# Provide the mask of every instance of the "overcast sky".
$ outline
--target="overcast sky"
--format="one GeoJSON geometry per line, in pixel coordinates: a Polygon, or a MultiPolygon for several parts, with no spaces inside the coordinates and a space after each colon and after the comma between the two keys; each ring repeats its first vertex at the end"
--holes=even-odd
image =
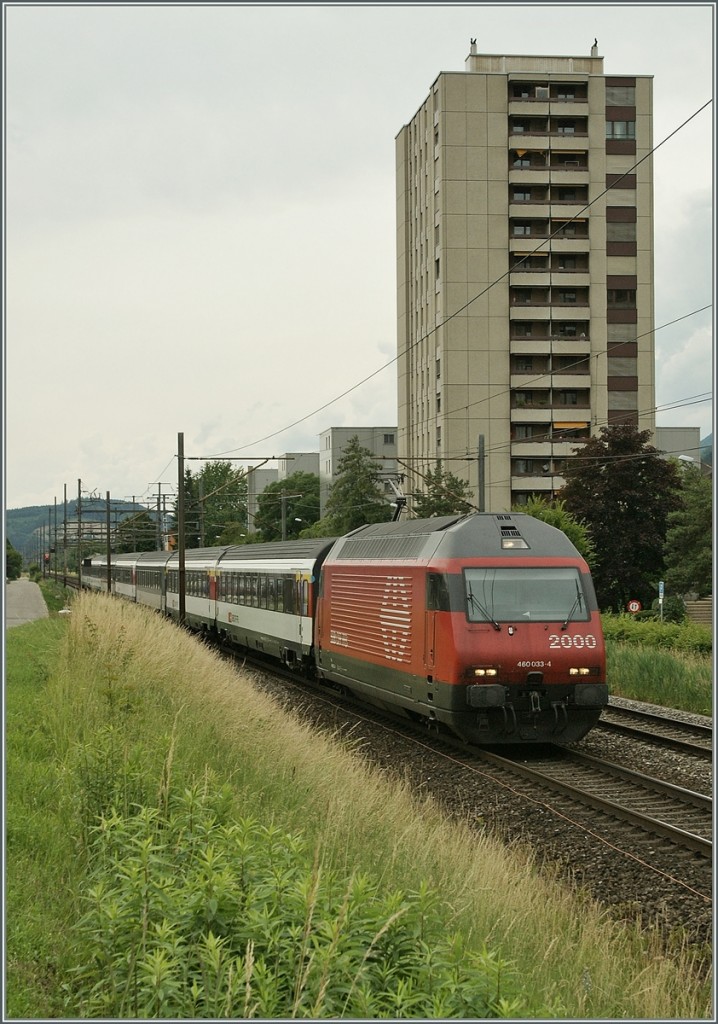
{"type": "MultiPolygon", "coordinates": [[[[605,73],[654,75],[654,144],[660,142],[713,97],[714,4],[418,5],[5,5],[6,395],[6,508],[45,504],[82,489],[119,498],[156,494],[158,482],[176,484],[177,433],[183,431],[187,456],[230,454],[250,462],[289,451],[318,450],[318,433],[330,427],[396,424],[395,136],[421,106],[440,71],[462,71],[472,37],[482,53],[588,55],[597,36],[605,73]]],[[[712,103],[654,155],[656,326],[686,318],[656,333],[657,425],[699,427],[704,438],[712,429],[712,360],[712,311],[713,285],[713,107],[712,103]]]]}

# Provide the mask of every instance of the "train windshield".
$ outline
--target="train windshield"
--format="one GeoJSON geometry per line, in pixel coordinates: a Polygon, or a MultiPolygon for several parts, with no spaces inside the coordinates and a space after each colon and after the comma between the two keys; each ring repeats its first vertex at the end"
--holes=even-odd
{"type": "Polygon", "coordinates": [[[589,611],[579,571],[572,567],[518,567],[514,568],[469,568],[464,570],[466,609],[469,621],[497,623],[503,621],[538,621],[555,622],[588,621],[589,611]]]}

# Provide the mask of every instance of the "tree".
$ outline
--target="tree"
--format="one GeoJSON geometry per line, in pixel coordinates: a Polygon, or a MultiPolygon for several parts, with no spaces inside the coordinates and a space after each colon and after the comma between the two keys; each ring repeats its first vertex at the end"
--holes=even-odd
{"type": "Polygon", "coordinates": [[[157,549],[157,521],[147,510],[141,510],[124,518],[117,528],[115,535],[114,550],[118,553],[126,553],[146,551],[151,551],[157,549]]]}
{"type": "Polygon", "coordinates": [[[524,512],[562,531],[576,548],[590,566],[595,562],[596,552],[588,529],[584,523],[580,522],[566,509],[564,501],[556,499],[552,501],[542,497],[532,496],[525,505],[514,506],[513,511],[518,512],[524,512]]]}
{"type": "MultiPolygon", "coordinates": [[[[186,548],[208,547],[218,544],[225,531],[239,527],[246,532],[247,512],[247,482],[245,472],[241,469],[235,469],[228,460],[206,463],[198,474],[193,474],[189,468],[185,469],[184,487],[186,548]]],[[[176,531],[176,512],[175,508],[175,527],[176,531]]]]}
{"type": "Polygon", "coordinates": [[[299,471],[281,480],[268,485],[258,497],[258,511],[255,517],[255,527],[261,531],[262,539],[268,541],[283,539],[282,519],[285,525],[284,539],[297,538],[302,530],[309,528],[319,520],[320,498],[320,480],[316,474],[299,471]]]}
{"type": "Polygon", "coordinates": [[[451,473],[443,470],[441,460],[437,460],[436,468],[427,472],[424,476],[425,491],[413,493],[414,504],[413,509],[418,518],[426,518],[456,514],[467,514],[475,508],[469,501],[470,491],[468,483],[451,473]]]}
{"type": "Polygon", "coordinates": [[[380,464],[374,460],[370,450],[360,445],[358,436],[354,435],[347,444],[338,465],[338,475],[328,498],[324,518],[333,535],[341,535],[366,524],[388,521],[391,517],[391,509],[380,489],[380,464]]]}
{"type": "Polygon", "coordinates": [[[14,548],[10,541],[6,537],[6,579],[12,581],[20,578],[22,571],[22,566],[23,560],[22,555],[18,550],[14,548]]]}
{"type": "Polygon", "coordinates": [[[675,463],[661,458],[657,449],[648,444],[651,431],[638,431],[634,425],[622,424],[601,428],[600,436],[589,439],[582,447],[574,449],[578,457],[568,460],[564,472],[566,483],[558,495],[568,512],[587,527],[596,550],[592,573],[600,608],[623,609],[632,597],[650,605],[664,571],[664,550],[669,513],[680,507],[680,480],[675,463]]]}
{"type": "Polygon", "coordinates": [[[712,553],[713,541],[712,518],[712,481],[696,467],[688,467],[682,471],[682,504],[680,508],[669,513],[665,552],[665,582],[667,591],[675,595],[683,595],[692,592],[702,597],[712,594],[712,553]]]}

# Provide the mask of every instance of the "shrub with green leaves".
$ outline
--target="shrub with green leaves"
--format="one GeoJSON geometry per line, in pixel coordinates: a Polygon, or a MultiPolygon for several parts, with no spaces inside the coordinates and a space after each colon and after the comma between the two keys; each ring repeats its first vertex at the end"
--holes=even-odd
{"type": "Polygon", "coordinates": [[[602,621],[604,636],[608,640],[634,645],[639,645],[699,655],[709,655],[712,651],[712,634],[711,630],[697,623],[680,624],[650,620],[637,621],[630,615],[613,615],[603,614],[602,621]]]}
{"type": "Polygon", "coordinates": [[[418,892],[383,892],[367,875],[353,874],[348,880],[323,867],[317,854],[312,858],[301,837],[250,819],[231,819],[229,792],[196,786],[171,799],[167,814],[142,806],[129,816],[114,812],[102,818],[92,837],[90,876],[83,896],[87,908],[79,926],[79,942],[89,953],[68,990],[67,1011],[91,1017],[258,1018],[479,1018],[521,1016],[522,1005],[513,975],[499,957],[485,948],[480,954],[466,949],[459,938],[448,934],[437,895],[424,887],[418,892]]]}

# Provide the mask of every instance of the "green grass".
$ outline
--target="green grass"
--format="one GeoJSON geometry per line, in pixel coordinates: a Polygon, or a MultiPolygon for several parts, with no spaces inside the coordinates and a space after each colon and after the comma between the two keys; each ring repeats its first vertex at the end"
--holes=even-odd
{"type": "MultiPolygon", "coordinates": [[[[139,1005],[161,1017],[180,1007],[182,1019],[193,1016],[210,981],[214,986],[207,1016],[230,1004],[234,1017],[243,1015],[247,990],[270,1003],[281,988],[308,995],[297,1011],[306,1017],[312,1008],[344,1008],[340,968],[349,952],[335,936],[337,922],[350,921],[340,941],[357,944],[352,968],[358,968],[376,935],[390,935],[392,906],[411,922],[405,902],[423,905],[429,934],[452,937],[481,973],[482,983],[456,975],[455,996],[473,992],[471,1006],[512,1016],[626,1019],[709,1018],[710,986],[698,978],[692,953],[676,948],[668,958],[655,935],[610,921],[605,913],[536,869],[530,851],[503,846],[445,821],[435,807],[366,766],[352,746],[313,734],[201,645],[149,611],[86,594],[74,601],[72,615],[17,628],[8,633],[8,734],[7,995],[9,1016],[77,1016],[84,1007],[102,1017],[108,973],[136,964],[132,985],[139,1005]],[[207,929],[195,940],[186,911],[201,888],[170,857],[193,863],[190,849],[180,837],[163,847],[159,837],[171,835],[173,813],[192,790],[206,794],[215,829],[250,819],[295,850],[284,873],[287,889],[259,880],[264,899],[300,909],[280,925],[260,907],[255,921],[256,961],[233,927],[216,920],[223,904],[216,891],[198,904],[225,945],[212,949],[207,929]],[[356,877],[366,878],[367,905],[385,908],[364,926],[342,909],[356,877]],[[302,948],[302,935],[316,952],[316,967],[290,972],[282,983],[266,971],[302,948]],[[134,934],[138,914],[117,919],[118,909],[139,898],[155,931],[134,934]],[[166,910],[169,932],[150,913],[149,878],[166,910]],[[277,926],[284,942],[295,927],[295,942],[274,958],[267,944],[277,926]],[[154,857],[170,866],[146,873],[154,857]],[[114,825],[97,833],[101,813],[114,825]],[[500,988],[490,965],[502,962],[500,988]],[[193,963],[203,976],[189,982],[193,963]]],[[[399,953],[384,958],[390,968],[403,965],[402,986],[366,989],[362,1006],[417,1017],[417,978],[440,968],[399,953]]],[[[218,860],[204,877],[235,891],[220,859],[227,837],[207,830],[218,860]]],[[[437,1006],[456,1018],[473,1016],[448,998],[437,1006]]],[[[430,943],[445,963],[449,954],[436,938],[430,943]]],[[[396,931],[396,950],[404,949],[402,932],[396,931]]]]}
{"type": "Polygon", "coordinates": [[[611,695],[647,702],[668,708],[675,708],[703,715],[712,715],[713,697],[713,666],[710,658],[698,656],[677,656],[664,650],[607,642],[607,677],[611,695]]]}
{"type": "Polygon", "coordinates": [[[61,806],[62,781],[55,758],[54,746],[46,726],[47,686],[58,665],[60,639],[67,626],[59,619],[43,619],[36,623],[13,628],[6,633],[7,682],[5,755],[6,775],[6,937],[7,1008],[9,1017],[30,1018],[53,1017],[61,1014],[59,982],[70,963],[67,922],[77,918],[76,889],[79,880],[73,845],[61,806]]]}

